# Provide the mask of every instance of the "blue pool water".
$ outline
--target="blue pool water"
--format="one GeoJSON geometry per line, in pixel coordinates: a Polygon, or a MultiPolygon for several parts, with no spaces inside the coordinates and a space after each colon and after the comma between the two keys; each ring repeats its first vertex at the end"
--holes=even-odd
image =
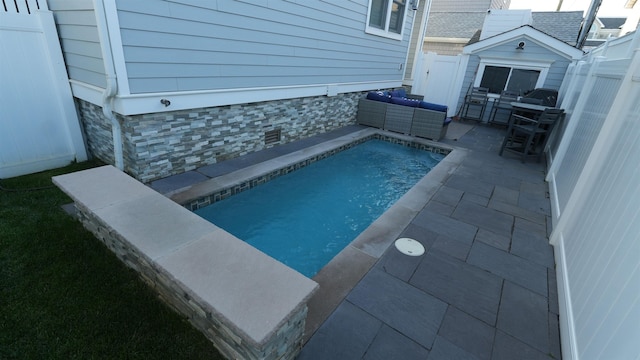
{"type": "Polygon", "coordinates": [[[195,211],[197,214],[308,277],[312,277],[336,255],[434,167],[445,156],[379,140],[370,140],[361,144],[309,165],[299,170],[195,211]]]}

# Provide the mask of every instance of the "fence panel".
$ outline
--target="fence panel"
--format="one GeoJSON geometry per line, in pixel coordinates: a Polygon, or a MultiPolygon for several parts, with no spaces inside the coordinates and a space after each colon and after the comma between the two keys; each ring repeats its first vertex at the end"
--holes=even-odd
{"type": "Polygon", "coordinates": [[[66,165],[74,160],[86,160],[86,154],[80,128],[71,93],[52,14],[46,7],[46,1],[25,0],[15,1],[0,0],[0,60],[2,92],[0,98],[0,178],[11,177],[66,165]]]}
{"type": "Polygon", "coordinates": [[[640,206],[640,101],[640,50],[636,50],[633,58],[612,60],[602,58],[594,63],[573,110],[571,128],[567,130],[561,141],[560,151],[551,166],[550,187],[559,200],[561,211],[553,215],[557,217],[550,239],[555,251],[560,313],[560,323],[563,355],[564,359],[640,359],[640,351],[636,343],[640,335],[640,206]]]}

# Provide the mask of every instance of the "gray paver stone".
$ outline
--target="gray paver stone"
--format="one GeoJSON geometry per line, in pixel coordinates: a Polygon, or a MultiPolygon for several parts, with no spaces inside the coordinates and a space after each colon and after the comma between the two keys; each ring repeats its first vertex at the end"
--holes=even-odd
{"type": "Polygon", "coordinates": [[[470,250],[471,246],[470,244],[461,242],[447,237],[442,235],[440,235],[433,244],[432,249],[445,253],[453,257],[464,261],[467,257],[470,250]]]}
{"type": "Polygon", "coordinates": [[[475,242],[472,246],[467,262],[470,264],[477,266],[505,279],[509,280],[526,288],[534,291],[546,297],[547,295],[547,273],[546,268],[530,261],[487,245],[481,242],[475,242]]]}
{"type": "Polygon", "coordinates": [[[511,238],[508,236],[500,235],[488,230],[483,229],[479,229],[477,234],[475,240],[505,251],[509,251],[511,244],[511,238]]]}
{"type": "Polygon", "coordinates": [[[434,196],[432,199],[433,200],[453,206],[456,206],[462,197],[464,191],[446,186],[442,186],[434,196]]]}
{"type": "Polygon", "coordinates": [[[490,325],[494,325],[496,320],[502,285],[502,281],[499,277],[440,252],[432,251],[427,254],[411,279],[411,284],[437,297],[479,319],[490,325]]]}
{"type": "Polygon", "coordinates": [[[426,348],[430,350],[447,307],[445,303],[438,299],[392,276],[374,268],[367,274],[348,296],[347,300],[351,302],[426,348]]]}
{"type": "Polygon", "coordinates": [[[497,327],[498,329],[546,354],[549,352],[549,340],[548,307],[546,298],[527,289],[507,281],[504,285],[503,293],[498,316],[497,327]]]}
{"type": "Polygon", "coordinates": [[[479,360],[474,355],[457,346],[441,336],[438,336],[428,359],[429,360],[479,360]]]}
{"type": "Polygon", "coordinates": [[[429,353],[427,349],[391,328],[385,325],[383,325],[377,335],[370,347],[367,351],[363,359],[366,360],[383,360],[396,359],[411,360],[426,359],[429,353]]]}
{"type": "Polygon", "coordinates": [[[420,212],[413,220],[412,224],[417,225],[436,233],[463,242],[471,244],[477,232],[477,227],[440,214],[424,210],[420,212]]]}
{"type": "Polygon", "coordinates": [[[510,236],[514,221],[514,217],[487,207],[463,200],[459,204],[453,214],[452,217],[459,220],[496,233],[505,236],[510,236]]]}
{"type": "Polygon", "coordinates": [[[528,345],[506,334],[501,331],[497,331],[493,349],[492,360],[512,360],[516,359],[521,360],[550,360],[550,357],[528,345]]]}
{"type": "Polygon", "coordinates": [[[356,306],[348,302],[343,302],[327,320],[323,324],[305,346],[297,358],[299,360],[352,359],[360,359],[365,353],[367,349],[373,341],[381,325],[380,321],[356,306]]]}
{"type": "Polygon", "coordinates": [[[479,359],[490,359],[491,355],[495,332],[495,328],[461,311],[453,306],[449,306],[438,335],[445,338],[452,343],[477,357],[479,359]]]}

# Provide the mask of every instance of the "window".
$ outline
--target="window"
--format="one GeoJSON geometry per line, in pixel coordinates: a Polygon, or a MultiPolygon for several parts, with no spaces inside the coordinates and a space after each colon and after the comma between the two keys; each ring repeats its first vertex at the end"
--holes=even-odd
{"type": "Polygon", "coordinates": [[[489,88],[489,93],[498,94],[505,90],[518,92],[521,96],[536,88],[541,78],[541,69],[528,69],[505,66],[500,66],[486,65],[483,70],[479,86],[489,88]]]}
{"type": "Polygon", "coordinates": [[[401,40],[406,10],[406,0],[370,0],[369,7],[369,11],[367,19],[367,23],[366,32],[372,34],[391,38],[401,40]]]}

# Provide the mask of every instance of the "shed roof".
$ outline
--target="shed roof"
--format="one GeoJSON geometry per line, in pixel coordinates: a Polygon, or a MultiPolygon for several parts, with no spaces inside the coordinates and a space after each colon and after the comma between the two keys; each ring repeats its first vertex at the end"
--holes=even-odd
{"type": "Polygon", "coordinates": [[[471,38],[476,31],[482,28],[486,14],[486,12],[430,12],[428,19],[426,34],[427,37],[458,38],[463,38],[467,39],[471,38]]]}

